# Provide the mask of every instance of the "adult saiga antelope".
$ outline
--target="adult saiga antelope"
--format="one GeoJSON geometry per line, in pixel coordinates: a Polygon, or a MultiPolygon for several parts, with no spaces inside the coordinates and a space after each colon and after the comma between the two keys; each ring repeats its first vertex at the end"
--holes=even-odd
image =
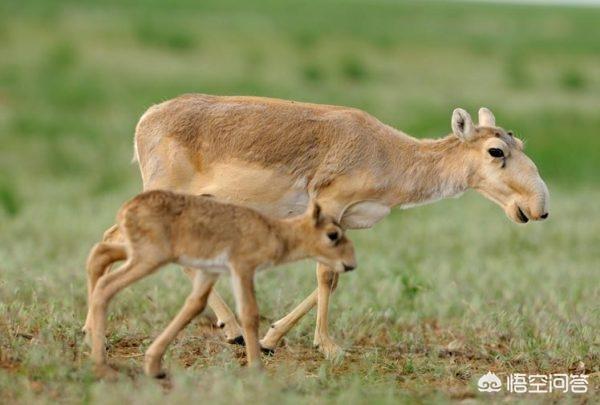
{"type": "MultiPolygon", "coordinates": [[[[212,195],[219,199],[256,208],[261,212],[280,217],[292,216],[302,212],[311,198],[318,202],[325,213],[334,217],[346,229],[369,228],[389,214],[392,207],[407,207],[456,196],[469,189],[474,189],[502,207],[508,217],[519,224],[548,217],[548,190],[535,165],[523,150],[523,143],[512,134],[497,126],[492,112],[486,108],[480,108],[478,125],[474,124],[469,114],[461,109],[454,110],[451,121],[452,133],[440,139],[419,140],[382,123],[368,113],[351,108],[254,97],[226,97],[192,94],[182,96],[151,107],[140,119],[135,132],[135,157],[139,163],[144,190],[161,189],[212,195]]],[[[317,267],[318,288],[287,316],[274,323],[261,341],[263,348],[273,350],[283,335],[317,303],[318,309],[314,342],[327,357],[343,353],[328,334],[327,317],[330,294],[337,286],[337,275],[320,263],[317,267]]],[[[240,329],[233,314],[214,291],[208,301],[224,328],[229,341],[239,340],[240,329]]],[[[114,226],[104,235],[107,240],[120,238],[114,226]]]]}

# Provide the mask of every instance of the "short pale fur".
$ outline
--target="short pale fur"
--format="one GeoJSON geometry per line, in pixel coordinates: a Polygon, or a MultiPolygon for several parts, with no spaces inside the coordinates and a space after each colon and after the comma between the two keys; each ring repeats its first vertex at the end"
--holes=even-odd
{"type": "MultiPolygon", "coordinates": [[[[456,108],[451,121],[453,132],[444,138],[419,140],[382,123],[366,112],[352,108],[255,97],[224,97],[196,94],[189,94],[152,106],[140,119],[135,132],[135,159],[139,162],[144,189],[166,189],[198,194],[210,194],[221,200],[247,205],[269,214],[284,217],[302,212],[311,197],[319,202],[326,213],[336,218],[344,228],[368,228],[387,215],[393,206],[408,207],[459,195],[471,187],[498,204],[514,222],[546,218],[548,209],[548,191],[534,163],[524,154],[522,142],[496,124],[493,114],[486,107],[479,110],[479,124],[475,125],[466,111],[456,108]],[[492,157],[488,152],[491,148],[499,148],[505,153],[503,158],[492,157]]],[[[337,286],[337,276],[325,266],[317,265],[318,288],[290,314],[274,324],[261,342],[264,347],[274,349],[280,339],[305,313],[318,303],[317,324],[314,342],[327,357],[341,352],[328,334],[327,311],[330,294],[337,286]]],[[[208,302],[224,325],[228,340],[233,340],[241,333],[232,313],[214,291],[208,302]]],[[[106,240],[119,239],[118,231],[114,228],[106,233],[106,240]]]]}
{"type": "Polygon", "coordinates": [[[193,282],[193,289],[180,312],[163,332],[149,347],[145,356],[145,371],[149,376],[162,377],[161,360],[167,347],[179,332],[197,315],[203,311],[212,287],[222,272],[230,273],[239,316],[241,321],[249,365],[261,366],[258,333],[259,314],[254,291],[254,274],[259,269],[311,257],[339,272],[350,270],[356,266],[353,246],[333,218],[323,215],[319,206],[315,202],[304,215],[288,219],[273,219],[248,208],[217,202],[209,198],[156,190],[142,193],[123,205],[117,216],[118,227],[123,239],[123,243],[101,242],[93,248],[88,259],[88,290],[92,359],[103,374],[110,370],[106,365],[105,338],[107,306],[116,293],[136,281],[154,272],[167,263],[178,263],[193,269],[189,274],[193,282]],[[128,260],[116,271],[102,276],[103,269],[115,261],[128,260]]]}

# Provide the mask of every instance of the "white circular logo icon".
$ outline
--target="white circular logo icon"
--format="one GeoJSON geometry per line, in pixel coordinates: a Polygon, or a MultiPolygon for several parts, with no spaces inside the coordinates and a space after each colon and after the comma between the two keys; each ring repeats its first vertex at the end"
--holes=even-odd
{"type": "Polygon", "coordinates": [[[495,374],[488,371],[488,373],[482,376],[478,381],[478,387],[479,391],[484,392],[498,392],[501,390],[502,384],[501,380],[495,374]]]}

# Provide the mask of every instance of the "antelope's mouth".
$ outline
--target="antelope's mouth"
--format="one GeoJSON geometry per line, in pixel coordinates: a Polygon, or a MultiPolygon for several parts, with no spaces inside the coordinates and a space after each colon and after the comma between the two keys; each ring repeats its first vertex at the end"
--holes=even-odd
{"type": "Polygon", "coordinates": [[[529,219],[520,207],[517,206],[517,216],[521,223],[526,223],[530,220],[529,219]]]}

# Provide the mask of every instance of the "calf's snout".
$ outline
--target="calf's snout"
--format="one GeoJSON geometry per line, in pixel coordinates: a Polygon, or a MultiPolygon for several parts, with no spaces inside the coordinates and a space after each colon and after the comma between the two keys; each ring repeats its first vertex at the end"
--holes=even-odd
{"type": "Polygon", "coordinates": [[[349,265],[344,263],[343,265],[344,267],[344,271],[346,272],[354,270],[356,267],[356,265],[349,265]]]}

